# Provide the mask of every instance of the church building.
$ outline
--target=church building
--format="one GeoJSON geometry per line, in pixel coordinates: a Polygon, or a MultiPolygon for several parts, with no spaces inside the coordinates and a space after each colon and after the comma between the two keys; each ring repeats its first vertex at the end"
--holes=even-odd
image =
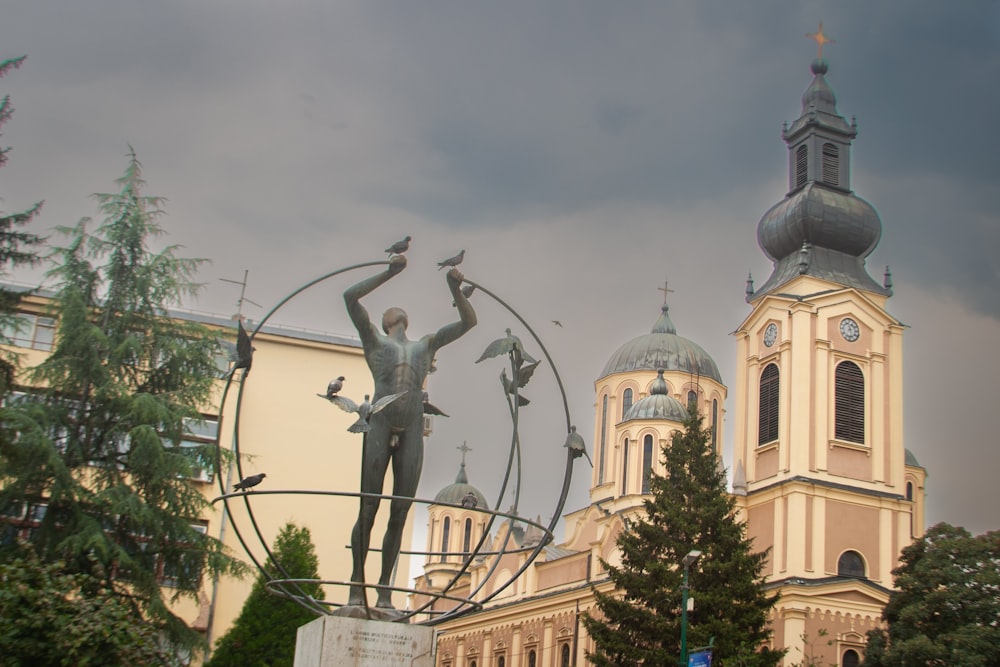
{"type": "MultiPolygon", "coordinates": [[[[514,582],[481,608],[438,623],[437,664],[443,667],[563,667],[586,664],[585,653],[595,648],[578,618],[595,607],[592,589],[613,590],[600,560],[617,564],[616,540],[629,518],[641,513],[649,471],[661,473],[660,450],[681,427],[689,405],[695,405],[713,429],[712,444],[729,476],[739,513],[757,550],[771,550],[765,569],[769,589],[781,594],[771,618],[772,646],[788,649],[783,664],[801,663],[807,655],[821,664],[856,667],[862,659],[866,632],[878,626],[901,550],[923,532],[925,471],[905,447],[903,432],[903,325],[886,310],[892,293],[889,270],[879,282],[869,275],[865,260],[879,242],[883,225],[873,206],[853,193],[850,165],[857,124],[841,116],[826,78],[828,63],[820,57],[811,64],[813,79],[803,95],[801,115],[781,133],[789,151],[787,194],[762,217],[757,228],[759,246],[773,262],[772,273],[757,289],[749,278],[745,294],[750,313],[735,328],[737,366],[730,405],[734,460],[723,461],[722,450],[728,389],[714,360],[696,343],[680,335],[665,304],[649,330],[613,351],[595,383],[593,469],[588,505],[566,514],[566,541],[545,548],[514,582]]],[[[429,511],[427,563],[414,588],[432,593],[457,579],[447,595],[488,597],[524,565],[529,550],[510,552],[497,559],[477,558],[466,568],[463,553],[483,535],[486,498],[466,477],[464,457],[455,483],[441,491],[429,511]]],[[[510,533],[520,547],[536,545],[542,536],[516,525],[510,533]]],[[[430,609],[449,610],[455,603],[442,597],[430,609]]],[[[501,525],[493,539],[499,543],[508,528],[501,525]]],[[[412,602],[419,606],[431,598],[417,594],[412,602]]]]}

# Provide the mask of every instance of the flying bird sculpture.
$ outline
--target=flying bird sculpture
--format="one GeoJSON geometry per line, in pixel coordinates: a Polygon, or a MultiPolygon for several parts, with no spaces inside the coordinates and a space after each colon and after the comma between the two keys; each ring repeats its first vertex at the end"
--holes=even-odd
{"type": "Polygon", "coordinates": [[[518,392],[519,389],[524,387],[529,381],[540,362],[536,361],[528,365],[518,368],[516,382],[507,376],[505,368],[501,372],[501,379],[505,392],[512,395],[517,395],[518,399],[518,405],[522,407],[529,404],[530,400],[518,392]]]}
{"type": "Polygon", "coordinates": [[[523,362],[531,364],[537,362],[531,356],[524,352],[523,345],[518,337],[511,333],[511,329],[507,328],[505,337],[495,340],[489,344],[476,362],[476,364],[486,359],[499,356],[505,354],[512,354],[515,359],[515,365],[520,367],[523,362]]]}
{"type": "Polygon", "coordinates": [[[343,388],[343,384],[345,380],[345,376],[339,376],[329,382],[325,395],[317,393],[317,395],[328,400],[333,400],[341,389],[343,388]]]}
{"type": "Polygon", "coordinates": [[[238,325],[236,351],[236,360],[232,369],[228,375],[233,376],[238,369],[244,368],[243,377],[246,378],[251,368],[254,349],[250,337],[245,329],[241,320],[239,320],[238,325]]]}
{"type": "Polygon", "coordinates": [[[266,477],[266,473],[261,473],[249,476],[244,478],[239,482],[233,486],[233,490],[242,490],[245,492],[261,483],[262,480],[266,477]]]}
{"type": "Polygon", "coordinates": [[[440,270],[446,267],[450,267],[454,268],[461,264],[464,258],[465,249],[462,249],[459,254],[452,257],[448,259],[442,261],[437,264],[440,270]]]}
{"type": "Polygon", "coordinates": [[[582,437],[576,431],[576,426],[571,426],[570,431],[565,442],[564,446],[569,449],[573,458],[578,458],[584,455],[593,468],[593,463],[586,450],[586,446],[582,437]]]}
{"type": "Polygon", "coordinates": [[[411,236],[407,235],[403,239],[392,244],[389,248],[384,251],[390,255],[397,255],[405,253],[409,248],[411,236]]]}
{"type": "Polygon", "coordinates": [[[423,410],[423,414],[435,415],[445,417],[449,417],[449,415],[444,412],[439,408],[429,402],[428,392],[424,391],[422,400],[423,410]]]}
{"type": "Polygon", "coordinates": [[[388,395],[380,398],[374,404],[370,403],[370,395],[366,394],[362,403],[358,404],[349,398],[337,395],[331,396],[329,400],[346,412],[358,413],[358,419],[347,430],[353,433],[367,433],[370,429],[370,419],[372,415],[377,413],[408,392],[405,391],[388,395]]]}

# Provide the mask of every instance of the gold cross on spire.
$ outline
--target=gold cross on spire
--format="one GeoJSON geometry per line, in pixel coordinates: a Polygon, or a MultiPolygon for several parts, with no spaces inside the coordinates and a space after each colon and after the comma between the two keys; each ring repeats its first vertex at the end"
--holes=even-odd
{"type": "Polygon", "coordinates": [[[807,38],[813,39],[818,44],[818,51],[817,58],[822,58],[823,45],[830,43],[834,43],[834,41],[826,36],[823,32],[823,25],[821,20],[816,33],[806,33],[807,38]]]}
{"type": "Polygon", "coordinates": [[[669,288],[669,283],[666,279],[662,288],[656,288],[664,293],[664,305],[667,305],[668,294],[675,291],[669,288]]]}

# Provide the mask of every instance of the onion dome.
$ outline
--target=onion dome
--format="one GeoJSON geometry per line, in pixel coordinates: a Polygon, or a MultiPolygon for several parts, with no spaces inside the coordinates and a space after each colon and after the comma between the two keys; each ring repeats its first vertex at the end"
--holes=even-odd
{"type": "Polygon", "coordinates": [[[638,420],[668,420],[682,422],[688,417],[688,411],[678,400],[667,393],[667,385],[663,376],[664,370],[659,368],[657,377],[653,382],[650,389],[650,394],[633,404],[624,417],[623,421],[638,420]]]}
{"type": "Polygon", "coordinates": [[[721,375],[715,362],[704,349],[688,339],[677,335],[675,327],[668,314],[669,307],[665,304],[662,308],[661,314],[650,333],[633,339],[622,346],[613,354],[602,371],[601,378],[620,373],[646,370],[651,371],[677,371],[722,382],[721,375]]]}
{"type": "Polygon", "coordinates": [[[456,478],[455,482],[441,489],[436,495],[434,499],[434,503],[447,503],[457,505],[463,505],[463,501],[471,495],[475,497],[476,501],[475,507],[483,509],[490,509],[485,496],[479,489],[469,484],[463,454],[463,460],[456,478]]]}
{"type": "Polygon", "coordinates": [[[874,207],[850,190],[850,149],[857,132],[856,124],[847,122],[837,111],[836,98],[825,77],[828,70],[828,62],[818,58],[812,64],[813,81],[802,96],[802,115],[782,132],[789,149],[789,194],[762,216],[757,228],[758,244],[775,265],[772,275],[758,291],[748,295],[748,301],[771,292],[800,275],[808,275],[841,285],[886,295],[892,291],[871,278],[865,268],[865,259],[875,248],[881,237],[882,223],[874,207]]]}

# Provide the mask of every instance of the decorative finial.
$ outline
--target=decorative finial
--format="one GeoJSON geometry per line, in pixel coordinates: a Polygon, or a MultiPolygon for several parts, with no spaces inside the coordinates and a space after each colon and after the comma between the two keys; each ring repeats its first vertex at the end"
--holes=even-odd
{"type": "Polygon", "coordinates": [[[806,37],[816,41],[818,48],[817,58],[822,60],[823,54],[823,46],[828,43],[834,43],[834,41],[826,36],[823,32],[823,25],[821,20],[816,33],[807,33],[806,37]]]}
{"type": "Polygon", "coordinates": [[[668,294],[675,291],[669,288],[669,281],[665,279],[664,286],[661,288],[656,288],[664,293],[664,305],[667,305],[668,294]]]}
{"type": "Polygon", "coordinates": [[[748,298],[754,294],[754,280],[753,282],[752,274],[748,271],[748,277],[746,283],[745,293],[748,298]]]}
{"type": "Polygon", "coordinates": [[[807,273],[810,263],[810,253],[811,245],[806,241],[804,241],[799,252],[799,261],[798,265],[799,269],[799,274],[803,275],[807,273]]]}
{"type": "Polygon", "coordinates": [[[885,269],[883,286],[887,290],[891,291],[893,286],[892,277],[889,265],[887,265],[885,269]]]}

